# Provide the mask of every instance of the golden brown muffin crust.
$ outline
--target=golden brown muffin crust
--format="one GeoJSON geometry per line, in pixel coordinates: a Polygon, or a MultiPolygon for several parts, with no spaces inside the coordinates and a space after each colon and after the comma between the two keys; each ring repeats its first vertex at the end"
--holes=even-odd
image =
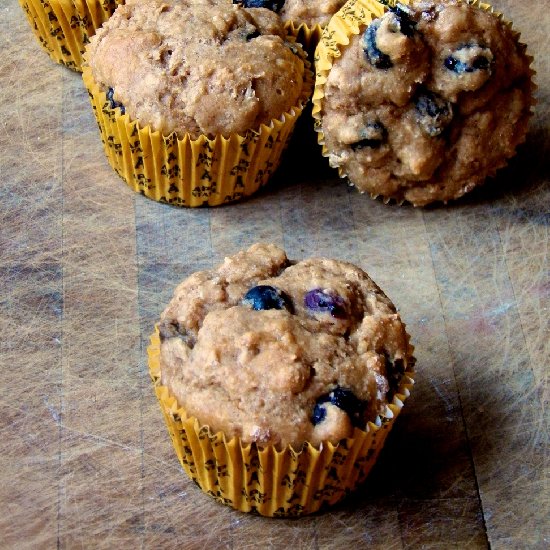
{"type": "Polygon", "coordinates": [[[120,7],[92,38],[87,49],[86,58],[96,82],[105,88],[114,88],[114,100],[123,104],[130,117],[165,134],[175,131],[180,135],[188,133],[195,139],[202,134],[208,135],[240,133],[270,122],[295,106],[302,91],[304,64],[295,47],[286,42],[282,23],[277,15],[265,9],[244,9],[225,0],[130,0],[120,7]]]}
{"type": "Polygon", "coordinates": [[[303,23],[311,28],[317,25],[323,26],[327,25],[331,17],[345,4],[346,0],[285,0],[283,7],[279,12],[283,21],[292,21],[296,26],[303,23]]]}
{"type": "Polygon", "coordinates": [[[194,274],[178,286],[172,300],[160,318],[162,381],[188,413],[215,431],[222,430],[228,437],[239,435],[243,441],[299,448],[306,440],[315,445],[326,439],[335,442],[352,435],[354,425],[363,428],[385,411],[404,372],[413,368],[412,349],[404,325],[391,302],[361,269],[349,263],[322,258],[310,259],[291,264],[282,250],[274,245],[258,244],[225,260],[219,268],[194,274]],[[247,299],[248,290],[260,287],[274,288],[284,297],[286,306],[256,310],[247,299]],[[319,299],[328,295],[334,308],[329,311],[319,299]]]}
{"type": "Polygon", "coordinates": [[[531,60],[509,26],[492,13],[458,0],[413,0],[410,6],[400,5],[374,21],[360,34],[351,38],[351,43],[334,62],[324,89],[322,129],[331,164],[339,167],[359,190],[399,201],[407,200],[417,205],[458,198],[504,166],[525,136],[532,103],[531,60]]]}

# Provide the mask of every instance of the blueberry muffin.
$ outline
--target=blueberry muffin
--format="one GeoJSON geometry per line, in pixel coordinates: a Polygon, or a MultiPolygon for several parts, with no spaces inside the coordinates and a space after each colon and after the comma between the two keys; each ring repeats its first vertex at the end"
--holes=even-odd
{"type": "Polygon", "coordinates": [[[115,170],[136,190],[155,200],[186,206],[215,205],[233,201],[251,194],[266,183],[276,168],[295,123],[311,93],[312,75],[301,47],[288,39],[279,17],[267,9],[247,9],[224,0],[130,0],[120,7],[91,40],[86,52],[86,63],[83,75],[101,131],[107,157],[115,170]]]}
{"type": "Polygon", "coordinates": [[[202,135],[230,134],[258,128],[291,109],[298,101],[303,90],[304,60],[296,53],[295,46],[285,41],[285,32],[279,19],[273,12],[263,9],[244,9],[221,0],[131,0],[118,9],[106,24],[91,39],[85,55],[94,79],[106,92],[112,88],[113,99],[124,106],[129,116],[167,135],[174,132],[181,136],[188,134],[195,139],[202,135]]]}
{"type": "Polygon", "coordinates": [[[215,269],[195,273],[179,284],[160,321],[148,351],[150,372],[172,441],[185,471],[203,490],[224,504],[269,516],[299,516],[338,502],[364,479],[373,466],[391,428],[412,388],[413,348],[396,308],[363,270],[349,263],[319,257],[291,263],[282,249],[270,244],[257,244],[228,258],[215,269]]]}
{"type": "Polygon", "coordinates": [[[404,374],[413,364],[408,334],[392,303],[360,268],[344,262],[326,259],[310,259],[291,264],[282,250],[273,245],[256,245],[227,259],[217,269],[196,273],[179,285],[171,302],[161,316],[161,380],[185,410],[215,431],[223,431],[228,437],[239,436],[243,442],[299,449],[307,441],[317,446],[323,441],[337,442],[352,435],[354,426],[363,429],[384,414],[404,374]]]}
{"type": "Polygon", "coordinates": [[[342,17],[348,20],[350,44],[325,42],[321,56],[326,60],[333,60],[330,69],[319,78],[316,95],[319,138],[331,163],[361,191],[401,202],[406,200],[417,206],[439,201],[456,199],[480,184],[505,164],[525,137],[531,111],[533,90],[531,60],[512,28],[491,11],[477,4],[459,0],[416,0],[379,10],[380,4],[367,0],[352,0],[342,17]],[[358,32],[351,31],[358,21],[358,32]]]}

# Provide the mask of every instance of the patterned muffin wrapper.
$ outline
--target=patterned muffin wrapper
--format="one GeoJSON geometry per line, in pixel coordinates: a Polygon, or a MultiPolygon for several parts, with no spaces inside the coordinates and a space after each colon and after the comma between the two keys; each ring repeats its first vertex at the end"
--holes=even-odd
{"type": "Polygon", "coordinates": [[[243,512],[252,512],[271,517],[296,517],[316,512],[338,502],[364,481],[373,466],[396,419],[414,384],[412,372],[407,372],[402,379],[399,389],[384,416],[377,424],[370,422],[365,431],[356,428],[352,438],[345,439],[334,445],[328,441],[316,448],[307,442],[299,452],[289,446],[281,450],[271,446],[259,448],[254,444],[245,444],[237,437],[228,440],[221,432],[213,434],[208,426],[201,426],[196,418],[188,416],[160,380],[160,343],[158,328],[152,336],[148,352],[149,373],[176,453],[185,472],[205,492],[220,502],[243,512]]]}
{"type": "MultiPolygon", "coordinates": [[[[322,126],[322,113],[324,94],[324,87],[335,59],[342,55],[342,49],[349,45],[351,36],[360,34],[375,19],[381,17],[386,10],[387,6],[394,6],[398,3],[409,4],[411,0],[387,0],[383,2],[376,0],[350,0],[334,15],[322,34],[314,54],[315,71],[315,85],[312,100],[312,115],[314,119],[314,128],[317,133],[318,142],[322,147],[322,154],[330,159],[329,153],[326,147],[322,126]]],[[[511,27],[512,23],[503,19],[502,14],[495,11],[490,4],[476,0],[462,0],[467,4],[492,13],[506,25],[511,27]]],[[[348,177],[342,166],[332,166],[338,169],[339,177],[344,178],[348,177]]],[[[511,30],[521,47],[526,48],[519,40],[521,33],[511,30]]],[[[503,166],[497,166],[489,176],[494,176],[498,168],[503,166]]],[[[388,203],[391,197],[382,197],[388,203]]],[[[380,195],[371,194],[371,198],[376,198],[380,195]]],[[[531,106],[536,102],[532,97],[531,106]]],[[[537,88],[532,84],[532,92],[537,88]]],[[[532,78],[536,71],[531,70],[532,78]]],[[[350,181],[350,185],[354,184],[350,181]]]]}
{"type": "Polygon", "coordinates": [[[34,34],[41,45],[55,62],[62,64],[81,73],[83,60],[82,55],[90,38],[95,32],[113,13],[118,5],[122,4],[125,0],[18,0],[21,6],[25,12],[34,34]]]}
{"type": "Polygon", "coordinates": [[[314,52],[322,34],[323,28],[321,25],[317,24],[312,27],[310,27],[304,23],[298,24],[292,21],[287,21],[284,25],[286,32],[290,35],[294,37],[296,41],[302,45],[307,54],[309,59],[313,59],[314,52]]]}
{"type": "MultiPolygon", "coordinates": [[[[113,109],[104,93],[94,81],[89,66],[83,66],[83,77],[99,127],[106,155],[111,166],[132,189],[154,200],[178,206],[215,206],[233,202],[250,195],[266,184],[278,166],[283,152],[292,134],[295,124],[311,94],[313,86],[313,74],[309,67],[309,62],[304,59],[306,66],[302,93],[297,105],[267,125],[262,124],[258,130],[248,130],[241,135],[235,133],[226,138],[220,135],[210,140],[205,135],[193,140],[188,134],[181,138],[174,133],[168,136],[151,130],[149,126],[141,127],[118,107],[113,109]]],[[[299,54],[305,57],[300,47],[299,54]]]]}

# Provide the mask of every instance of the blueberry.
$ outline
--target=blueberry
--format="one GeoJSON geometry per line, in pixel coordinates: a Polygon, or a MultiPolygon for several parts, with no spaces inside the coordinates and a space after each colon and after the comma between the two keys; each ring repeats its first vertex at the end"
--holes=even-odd
{"type": "Polygon", "coordinates": [[[243,304],[248,306],[255,310],[285,309],[292,312],[293,308],[290,298],[282,291],[274,287],[267,285],[259,285],[251,288],[245,295],[242,301],[243,304]]]}
{"type": "Polygon", "coordinates": [[[264,8],[268,9],[277,13],[281,10],[284,4],[284,0],[233,0],[233,4],[241,4],[245,8],[264,8]]]}
{"type": "Polygon", "coordinates": [[[125,114],[125,108],[123,104],[114,100],[114,89],[111,87],[109,87],[106,96],[108,101],[109,101],[111,109],[120,108],[121,114],[125,114]]]}
{"type": "Polygon", "coordinates": [[[312,425],[316,425],[320,423],[325,419],[326,415],[326,410],[323,404],[329,400],[325,400],[323,401],[318,401],[315,405],[313,414],[311,418],[312,425]]]}
{"type": "Polygon", "coordinates": [[[331,392],[320,397],[316,402],[311,419],[312,423],[316,425],[324,420],[326,416],[326,409],[322,406],[326,403],[330,403],[344,411],[350,418],[352,425],[360,427],[364,425],[364,414],[366,406],[366,401],[361,400],[350,390],[338,386],[331,392]]]}
{"type": "Polygon", "coordinates": [[[314,289],[307,292],[304,297],[304,304],[307,309],[315,312],[330,313],[331,316],[337,318],[342,318],[346,317],[345,301],[342,297],[334,293],[320,289],[314,289]]]}
{"type": "MultiPolygon", "coordinates": [[[[390,56],[380,51],[377,45],[377,34],[381,24],[381,19],[375,19],[367,28],[363,36],[363,47],[366,57],[373,66],[379,69],[390,69],[393,65],[390,56]]],[[[390,30],[395,33],[400,33],[409,38],[413,36],[415,32],[416,22],[411,19],[412,11],[404,5],[397,4],[396,6],[390,8],[388,14],[384,16],[388,20],[390,30]]]]}
{"type": "Polygon", "coordinates": [[[368,26],[363,36],[363,49],[370,64],[376,68],[384,70],[391,68],[393,64],[389,56],[378,49],[376,41],[376,35],[381,23],[380,19],[377,19],[368,26]]]}
{"type": "Polygon", "coordinates": [[[451,121],[453,117],[452,105],[442,97],[428,90],[425,89],[418,92],[414,99],[416,110],[416,119],[423,131],[431,137],[435,137],[441,134],[451,121]]]}
{"type": "Polygon", "coordinates": [[[261,36],[261,34],[256,28],[255,30],[247,34],[246,33],[245,39],[247,42],[251,40],[260,36],[261,36]]]}
{"type": "Polygon", "coordinates": [[[394,24],[400,32],[404,35],[408,37],[412,37],[415,32],[415,28],[417,24],[416,21],[412,20],[411,17],[413,13],[411,9],[404,5],[400,4],[396,4],[394,7],[390,7],[390,12],[394,14],[394,24]]]}
{"type": "Polygon", "coordinates": [[[445,67],[456,74],[472,73],[479,70],[489,70],[493,56],[490,49],[474,44],[468,44],[460,47],[444,60],[445,67]]]}
{"type": "Polygon", "coordinates": [[[375,149],[380,147],[386,140],[387,136],[387,130],[381,122],[375,121],[367,124],[360,134],[361,139],[357,142],[351,144],[351,148],[355,151],[360,150],[366,147],[375,149]]]}

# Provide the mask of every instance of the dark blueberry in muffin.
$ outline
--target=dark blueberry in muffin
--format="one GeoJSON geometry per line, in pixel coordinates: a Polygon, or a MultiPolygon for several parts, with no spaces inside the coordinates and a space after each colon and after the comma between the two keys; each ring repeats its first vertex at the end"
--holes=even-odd
{"type": "Polygon", "coordinates": [[[352,150],[356,151],[366,147],[375,149],[380,147],[385,142],[387,137],[387,133],[386,129],[382,123],[378,121],[368,123],[362,131],[360,137],[361,138],[358,142],[351,144],[352,150]]]}
{"type": "Polygon", "coordinates": [[[435,137],[441,134],[453,118],[452,104],[430,90],[423,89],[415,96],[414,100],[416,111],[416,120],[424,132],[431,137],[435,137]]]}
{"type": "Polygon", "coordinates": [[[247,42],[251,40],[260,36],[261,36],[261,34],[256,28],[255,30],[250,32],[247,35],[246,33],[245,39],[247,42]]]}
{"type": "Polygon", "coordinates": [[[233,0],[233,4],[240,4],[246,8],[266,8],[277,13],[281,10],[284,4],[284,0],[233,0]]]}
{"type": "Polygon", "coordinates": [[[292,313],[293,307],[290,298],[282,291],[274,287],[267,285],[259,285],[253,287],[247,291],[242,301],[243,304],[250,307],[255,310],[285,309],[292,313]]]}
{"type": "Polygon", "coordinates": [[[344,411],[350,418],[352,425],[359,427],[364,426],[364,414],[366,406],[366,402],[357,398],[352,391],[338,386],[331,392],[320,397],[316,402],[311,420],[314,425],[316,425],[324,420],[326,416],[326,410],[323,404],[330,403],[344,411]]]}
{"type": "Polygon", "coordinates": [[[370,64],[376,68],[384,70],[391,68],[393,64],[389,56],[378,49],[376,39],[376,35],[381,23],[380,19],[377,19],[368,26],[363,36],[363,49],[370,64]]]}
{"type": "Polygon", "coordinates": [[[397,30],[407,37],[412,37],[415,32],[415,28],[417,23],[411,17],[413,12],[407,6],[400,4],[396,4],[396,6],[390,8],[390,11],[394,16],[393,22],[397,32],[397,30]]]}
{"type": "Polygon", "coordinates": [[[490,49],[474,44],[468,44],[460,47],[444,60],[445,67],[458,75],[466,73],[471,73],[480,70],[489,70],[493,56],[490,49]]]}
{"type": "Polygon", "coordinates": [[[331,316],[337,318],[342,318],[346,316],[345,302],[342,297],[332,292],[320,289],[314,289],[307,292],[304,297],[304,303],[305,307],[313,312],[330,313],[331,316]]]}
{"type": "Polygon", "coordinates": [[[123,104],[114,100],[114,89],[111,87],[109,87],[106,96],[108,101],[109,101],[111,109],[120,108],[121,114],[125,114],[125,108],[123,104]]]}
{"type": "MultiPolygon", "coordinates": [[[[390,69],[393,65],[391,59],[388,55],[379,50],[377,43],[377,34],[381,24],[381,19],[377,19],[368,26],[363,36],[363,47],[365,54],[371,65],[379,69],[390,69]]],[[[394,33],[400,33],[408,37],[412,37],[415,32],[416,22],[411,18],[412,12],[407,6],[398,4],[390,9],[390,11],[383,17],[388,21],[389,29],[394,33]]]]}
{"type": "Polygon", "coordinates": [[[319,401],[315,404],[313,414],[311,418],[312,425],[317,425],[325,419],[326,415],[326,410],[323,405],[329,400],[325,400],[319,401]]]}

